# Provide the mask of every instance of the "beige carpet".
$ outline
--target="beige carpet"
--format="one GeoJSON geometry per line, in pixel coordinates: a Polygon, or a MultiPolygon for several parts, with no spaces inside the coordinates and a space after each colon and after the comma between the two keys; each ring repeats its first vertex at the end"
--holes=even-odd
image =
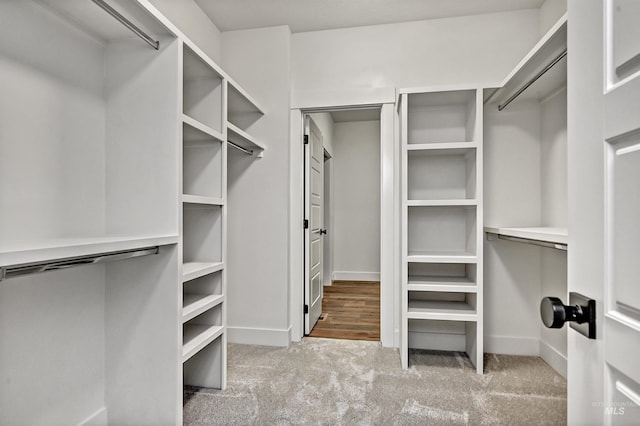
{"type": "Polygon", "coordinates": [[[410,352],[410,368],[402,371],[397,350],[385,348],[375,342],[307,338],[301,343],[282,348],[230,344],[228,352],[228,388],[224,391],[186,387],[184,397],[184,425],[296,425],[300,424],[327,425],[442,425],[473,424],[536,425],[566,424],[566,381],[539,358],[485,354],[485,375],[477,375],[466,354],[415,350],[410,352]]]}

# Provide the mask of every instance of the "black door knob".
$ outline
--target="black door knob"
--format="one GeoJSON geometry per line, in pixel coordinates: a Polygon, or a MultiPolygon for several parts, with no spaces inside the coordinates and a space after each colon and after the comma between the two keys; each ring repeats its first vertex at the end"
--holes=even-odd
{"type": "Polygon", "coordinates": [[[327,234],[327,230],[325,229],[320,229],[320,234],[322,235],[327,234]]]}
{"type": "Polygon", "coordinates": [[[596,301],[575,292],[569,292],[569,305],[564,305],[560,298],[554,297],[547,297],[543,298],[540,304],[540,312],[542,321],[547,328],[562,328],[565,322],[570,322],[570,327],[587,337],[591,339],[596,339],[596,301]]]}

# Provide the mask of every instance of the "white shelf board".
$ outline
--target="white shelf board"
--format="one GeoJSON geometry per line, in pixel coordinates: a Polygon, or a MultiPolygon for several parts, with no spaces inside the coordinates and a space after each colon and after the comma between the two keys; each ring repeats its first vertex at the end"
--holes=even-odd
{"type": "Polygon", "coordinates": [[[182,281],[186,282],[224,269],[224,262],[187,262],[182,265],[182,281]]]}
{"type": "Polygon", "coordinates": [[[192,204],[216,205],[221,206],[225,204],[223,198],[202,196],[186,194],[182,194],[181,198],[183,203],[192,204]]]}
{"type": "Polygon", "coordinates": [[[407,262],[424,263],[477,263],[477,256],[469,252],[447,252],[425,251],[409,251],[407,258],[407,262]]]}
{"type": "Polygon", "coordinates": [[[484,231],[488,233],[527,239],[536,241],[547,242],[557,244],[568,244],[568,232],[567,228],[547,227],[508,227],[503,228],[491,227],[485,227],[484,231]]]}
{"type": "Polygon", "coordinates": [[[407,291],[441,292],[452,292],[473,293],[477,292],[477,284],[466,277],[427,276],[408,276],[407,291]]]}
{"type": "MultiPolygon", "coordinates": [[[[489,100],[492,104],[502,104],[537,73],[545,67],[567,47],[567,14],[564,14],[555,24],[515,67],[505,79],[500,87],[491,96],[489,100]]],[[[566,56],[520,95],[517,99],[543,99],[558,91],[566,85],[567,67],[566,56]]]]}
{"type": "Polygon", "coordinates": [[[79,238],[68,238],[22,241],[0,241],[0,266],[8,266],[84,256],[88,256],[111,252],[138,249],[154,246],[177,244],[178,240],[178,235],[165,235],[161,236],[110,236],[79,238]]]}
{"type": "Polygon", "coordinates": [[[418,207],[451,206],[477,206],[477,199],[446,199],[444,200],[407,200],[407,207],[418,207]]]}
{"type": "Polygon", "coordinates": [[[221,336],[224,331],[224,327],[215,325],[189,325],[185,324],[183,327],[183,335],[182,362],[184,363],[194,355],[216,339],[221,336]]]}
{"type": "Polygon", "coordinates": [[[477,148],[477,142],[466,142],[460,141],[462,142],[429,143],[412,143],[406,144],[407,151],[433,151],[440,154],[447,155],[455,154],[461,152],[458,150],[469,150],[477,148]]]}
{"type": "Polygon", "coordinates": [[[187,81],[192,80],[198,80],[211,79],[222,80],[223,76],[219,69],[211,64],[211,61],[207,58],[200,55],[200,52],[193,50],[190,45],[185,43],[183,50],[184,54],[183,67],[183,79],[187,81]]]}
{"type": "Polygon", "coordinates": [[[183,132],[183,140],[189,142],[198,142],[210,140],[211,137],[218,141],[224,141],[224,135],[216,130],[185,114],[182,114],[182,122],[187,125],[183,132]]]}
{"type": "Polygon", "coordinates": [[[249,150],[257,150],[262,151],[266,148],[260,143],[252,136],[247,133],[233,124],[227,121],[227,140],[236,144],[242,147],[249,150]]]}
{"type": "Polygon", "coordinates": [[[232,79],[228,79],[228,88],[227,92],[228,106],[228,112],[230,115],[239,114],[257,114],[264,115],[264,110],[262,106],[240,86],[234,81],[232,79]]]}
{"type": "Polygon", "coordinates": [[[188,321],[206,311],[218,305],[224,301],[224,295],[209,294],[183,293],[183,302],[182,319],[183,323],[188,321]]]}
{"type": "Polygon", "coordinates": [[[414,300],[409,300],[408,305],[407,319],[414,319],[442,320],[459,321],[476,321],[477,317],[476,310],[468,303],[460,301],[436,301],[414,300]]]}

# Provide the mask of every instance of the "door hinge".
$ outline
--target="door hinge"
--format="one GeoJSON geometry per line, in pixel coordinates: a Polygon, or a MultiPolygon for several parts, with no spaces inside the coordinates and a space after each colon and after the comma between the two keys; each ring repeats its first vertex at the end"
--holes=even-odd
{"type": "Polygon", "coordinates": [[[306,218],[303,223],[304,229],[308,229],[309,227],[309,222],[306,218]]]}
{"type": "Polygon", "coordinates": [[[304,135],[303,140],[305,145],[309,143],[309,137],[308,135],[304,135]]]}
{"type": "Polygon", "coordinates": [[[305,304],[304,307],[304,314],[308,314],[309,312],[309,306],[305,304]]]}

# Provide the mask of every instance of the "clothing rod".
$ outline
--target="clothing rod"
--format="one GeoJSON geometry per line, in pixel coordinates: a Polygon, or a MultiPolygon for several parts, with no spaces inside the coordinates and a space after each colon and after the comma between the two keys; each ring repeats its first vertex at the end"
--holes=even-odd
{"type": "Polygon", "coordinates": [[[497,234],[498,239],[515,242],[533,245],[561,250],[566,251],[568,250],[568,245],[563,243],[556,243],[545,241],[518,237],[502,235],[503,234],[497,234]]]}
{"type": "Polygon", "coordinates": [[[145,248],[103,253],[94,255],[83,256],[17,265],[12,266],[0,267],[0,281],[9,278],[31,274],[71,268],[72,267],[89,265],[121,260],[155,254],[159,254],[159,246],[145,248]]]}
{"type": "Polygon", "coordinates": [[[515,93],[502,104],[498,105],[498,110],[501,111],[534,83],[543,75],[567,55],[567,49],[565,49],[547,65],[532,78],[526,83],[515,93]]]}
{"type": "Polygon", "coordinates": [[[96,4],[138,36],[155,49],[158,50],[160,45],[159,41],[155,40],[149,36],[143,31],[134,24],[113,8],[103,0],[91,0],[96,4]]]}
{"type": "Polygon", "coordinates": [[[228,144],[234,148],[248,155],[252,156],[253,154],[253,150],[249,150],[238,145],[230,141],[227,141],[228,144]]]}

